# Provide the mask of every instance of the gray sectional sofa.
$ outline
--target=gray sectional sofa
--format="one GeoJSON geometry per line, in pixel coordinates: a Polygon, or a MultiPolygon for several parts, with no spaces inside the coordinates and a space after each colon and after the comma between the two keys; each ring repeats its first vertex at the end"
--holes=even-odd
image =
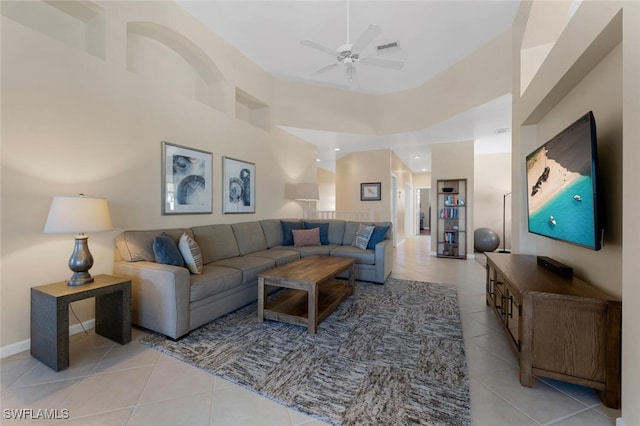
{"type": "Polygon", "coordinates": [[[133,323],[175,339],[180,338],[199,326],[257,300],[257,275],[261,272],[305,256],[320,255],[351,257],[356,259],[355,272],[357,280],[383,283],[390,274],[393,260],[391,222],[369,223],[378,226],[390,226],[383,239],[372,249],[361,249],[350,245],[361,223],[339,220],[313,220],[306,223],[328,223],[327,244],[301,247],[283,245],[283,227],[279,218],[259,221],[230,224],[217,224],[184,228],[153,230],[134,230],[124,231],[116,237],[116,247],[113,273],[118,276],[130,278],[132,282],[132,319],[133,323]],[[193,274],[185,267],[155,263],[153,240],[163,232],[167,233],[177,243],[183,233],[187,233],[198,243],[204,265],[202,274],[193,274]]]}

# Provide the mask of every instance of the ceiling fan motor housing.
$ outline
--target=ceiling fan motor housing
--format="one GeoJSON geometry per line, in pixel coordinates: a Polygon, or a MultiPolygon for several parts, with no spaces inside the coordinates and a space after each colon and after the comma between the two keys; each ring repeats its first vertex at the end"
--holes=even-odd
{"type": "Polygon", "coordinates": [[[359,53],[351,51],[353,46],[350,44],[346,44],[341,46],[337,49],[338,53],[337,58],[338,61],[343,62],[347,59],[348,59],[352,60],[349,62],[354,62],[358,60],[359,58],[359,53]]]}

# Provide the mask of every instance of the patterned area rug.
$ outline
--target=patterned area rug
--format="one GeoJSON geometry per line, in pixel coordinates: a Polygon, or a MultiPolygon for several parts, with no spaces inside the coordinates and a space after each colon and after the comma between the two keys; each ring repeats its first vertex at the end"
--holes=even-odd
{"type": "Polygon", "coordinates": [[[447,285],[390,279],[383,285],[356,282],[354,294],[343,302],[319,327],[316,335],[307,334],[306,328],[272,321],[258,322],[257,317],[257,303],[252,304],[203,326],[179,341],[173,341],[160,335],[149,336],[141,341],[146,345],[243,386],[271,399],[324,421],[338,425],[471,425],[469,386],[459,313],[455,288],[447,285]]]}

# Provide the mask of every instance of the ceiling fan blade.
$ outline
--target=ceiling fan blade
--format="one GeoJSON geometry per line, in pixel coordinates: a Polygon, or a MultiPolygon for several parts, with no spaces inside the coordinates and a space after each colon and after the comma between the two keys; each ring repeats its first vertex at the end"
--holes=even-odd
{"type": "Polygon", "coordinates": [[[381,34],[382,30],[376,25],[371,24],[367,28],[354,43],[352,46],[352,51],[359,52],[363,49],[370,43],[379,35],[381,34]]]}
{"type": "Polygon", "coordinates": [[[337,54],[336,50],[325,46],[313,41],[304,39],[306,40],[301,40],[300,43],[304,45],[318,50],[328,54],[335,57],[337,56],[337,54]]]}
{"type": "Polygon", "coordinates": [[[321,67],[317,69],[310,73],[310,75],[315,75],[323,73],[339,65],[338,64],[337,62],[335,63],[329,64],[321,67]]]}
{"type": "Polygon", "coordinates": [[[398,70],[404,67],[404,62],[402,61],[386,59],[368,57],[360,58],[362,64],[375,66],[394,69],[398,70]]]}

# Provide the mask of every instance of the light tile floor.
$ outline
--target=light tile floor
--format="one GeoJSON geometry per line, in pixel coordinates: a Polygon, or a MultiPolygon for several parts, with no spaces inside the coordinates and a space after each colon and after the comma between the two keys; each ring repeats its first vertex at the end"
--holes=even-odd
{"type": "MultiPolygon", "coordinates": [[[[253,425],[268,426],[319,425],[323,423],[144,346],[137,341],[148,333],[135,327],[132,343],[122,346],[93,333],[72,335],[70,368],[56,373],[24,352],[4,359],[0,363],[0,406],[2,424],[44,424],[61,423],[67,425],[253,425]],[[9,420],[6,409],[58,409],[57,416],[62,417],[68,412],[70,418],[47,421],[41,419],[25,420],[9,420]]],[[[532,389],[519,386],[517,361],[494,315],[486,306],[484,297],[485,273],[481,255],[475,260],[439,259],[430,255],[430,238],[422,236],[408,239],[395,250],[393,277],[451,284],[457,286],[470,380],[473,425],[612,425],[621,412],[604,407],[593,390],[553,380],[538,381],[532,389]]]]}

